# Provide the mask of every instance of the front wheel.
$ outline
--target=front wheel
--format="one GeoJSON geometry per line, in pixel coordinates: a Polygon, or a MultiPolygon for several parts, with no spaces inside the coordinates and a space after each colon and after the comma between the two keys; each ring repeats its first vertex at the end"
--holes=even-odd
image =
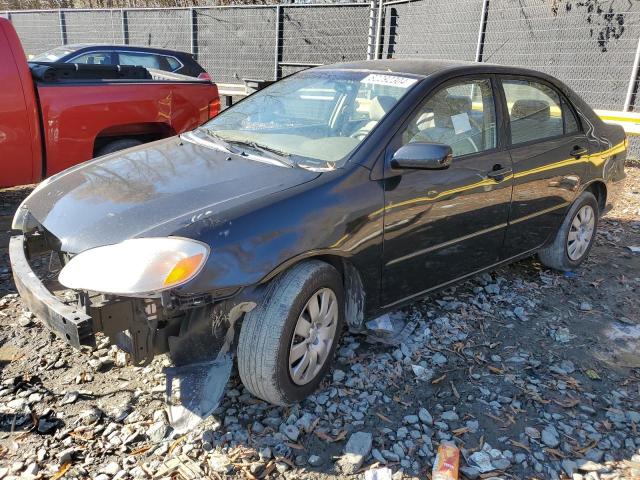
{"type": "Polygon", "coordinates": [[[343,293],[341,277],[335,268],[324,262],[313,260],[296,265],[272,281],[265,293],[263,302],[246,315],[240,333],[238,347],[238,367],[241,380],[247,389],[259,398],[277,405],[284,405],[304,399],[316,389],[330,367],[343,325],[343,293]]]}
{"type": "Polygon", "coordinates": [[[569,210],[553,241],[538,252],[539,259],[545,266],[562,271],[569,271],[578,267],[587,258],[596,236],[599,209],[597,200],[591,192],[583,192],[576,200],[569,210]]]}

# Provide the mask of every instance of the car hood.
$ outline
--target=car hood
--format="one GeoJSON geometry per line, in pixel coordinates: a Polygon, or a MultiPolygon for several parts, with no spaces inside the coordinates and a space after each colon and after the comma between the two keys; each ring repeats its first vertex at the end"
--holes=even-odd
{"type": "Polygon", "coordinates": [[[22,205],[37,221],[60,240],[63,251],[77,253],[93,247],[116,243],[134,237],[170,235],[183,227],[202,219],[215,220],[223,217],[228,210],[312,180],[320,174],[298,168],[288,167],[231,154],[219,149],[174,137],[147,145],[119,152],[73,167],[43,182],[22,205]]]}

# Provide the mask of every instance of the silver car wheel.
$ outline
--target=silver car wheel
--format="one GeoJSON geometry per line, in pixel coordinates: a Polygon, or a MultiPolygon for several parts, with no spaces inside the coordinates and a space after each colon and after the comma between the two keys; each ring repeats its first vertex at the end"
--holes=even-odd
{"type": "Polygon", "coordinates": [[[593,209],[590,205],[585,205],[579,209],[572,222],[570,228],[567,238],[567,253],[570,259],[577,262],[584,254],[587,250],[591,242],[595,227],[595,213],[593,209]]]}
{"type": "Polygon", "coordinates": [[[292,381],[298,385],[304,385],[312,381],[321,370],[329,355],[334,341],[338,322],[338,306],[336,294],[330,288],[322,288],[312,295],[299,315],[290,347],[289,358],[289,373],[292,381]]]}

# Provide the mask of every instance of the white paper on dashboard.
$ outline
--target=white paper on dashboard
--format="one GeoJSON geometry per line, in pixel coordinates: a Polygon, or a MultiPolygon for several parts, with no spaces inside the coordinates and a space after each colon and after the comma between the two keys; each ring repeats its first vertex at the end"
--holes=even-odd
{"type": "Polygon", "coordinates": [[[455,115],[451,116],[452,123],[456,134],[460,134],[472,129],[469,118],[467,113],[462,113],[455,115]]]}

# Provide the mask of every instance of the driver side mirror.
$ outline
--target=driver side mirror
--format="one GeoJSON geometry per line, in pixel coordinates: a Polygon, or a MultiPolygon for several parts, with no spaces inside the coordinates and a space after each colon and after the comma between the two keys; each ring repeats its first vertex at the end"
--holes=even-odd
{"type": "Polygon", "coordinates": [[[407,169],[434,170],[445,169],[450,166],[453,156],[451,147],[448,145],[437,143],[415,142],[406,144],[396,151],[391,160],[391,167],[395,169],[407,169]]]}

